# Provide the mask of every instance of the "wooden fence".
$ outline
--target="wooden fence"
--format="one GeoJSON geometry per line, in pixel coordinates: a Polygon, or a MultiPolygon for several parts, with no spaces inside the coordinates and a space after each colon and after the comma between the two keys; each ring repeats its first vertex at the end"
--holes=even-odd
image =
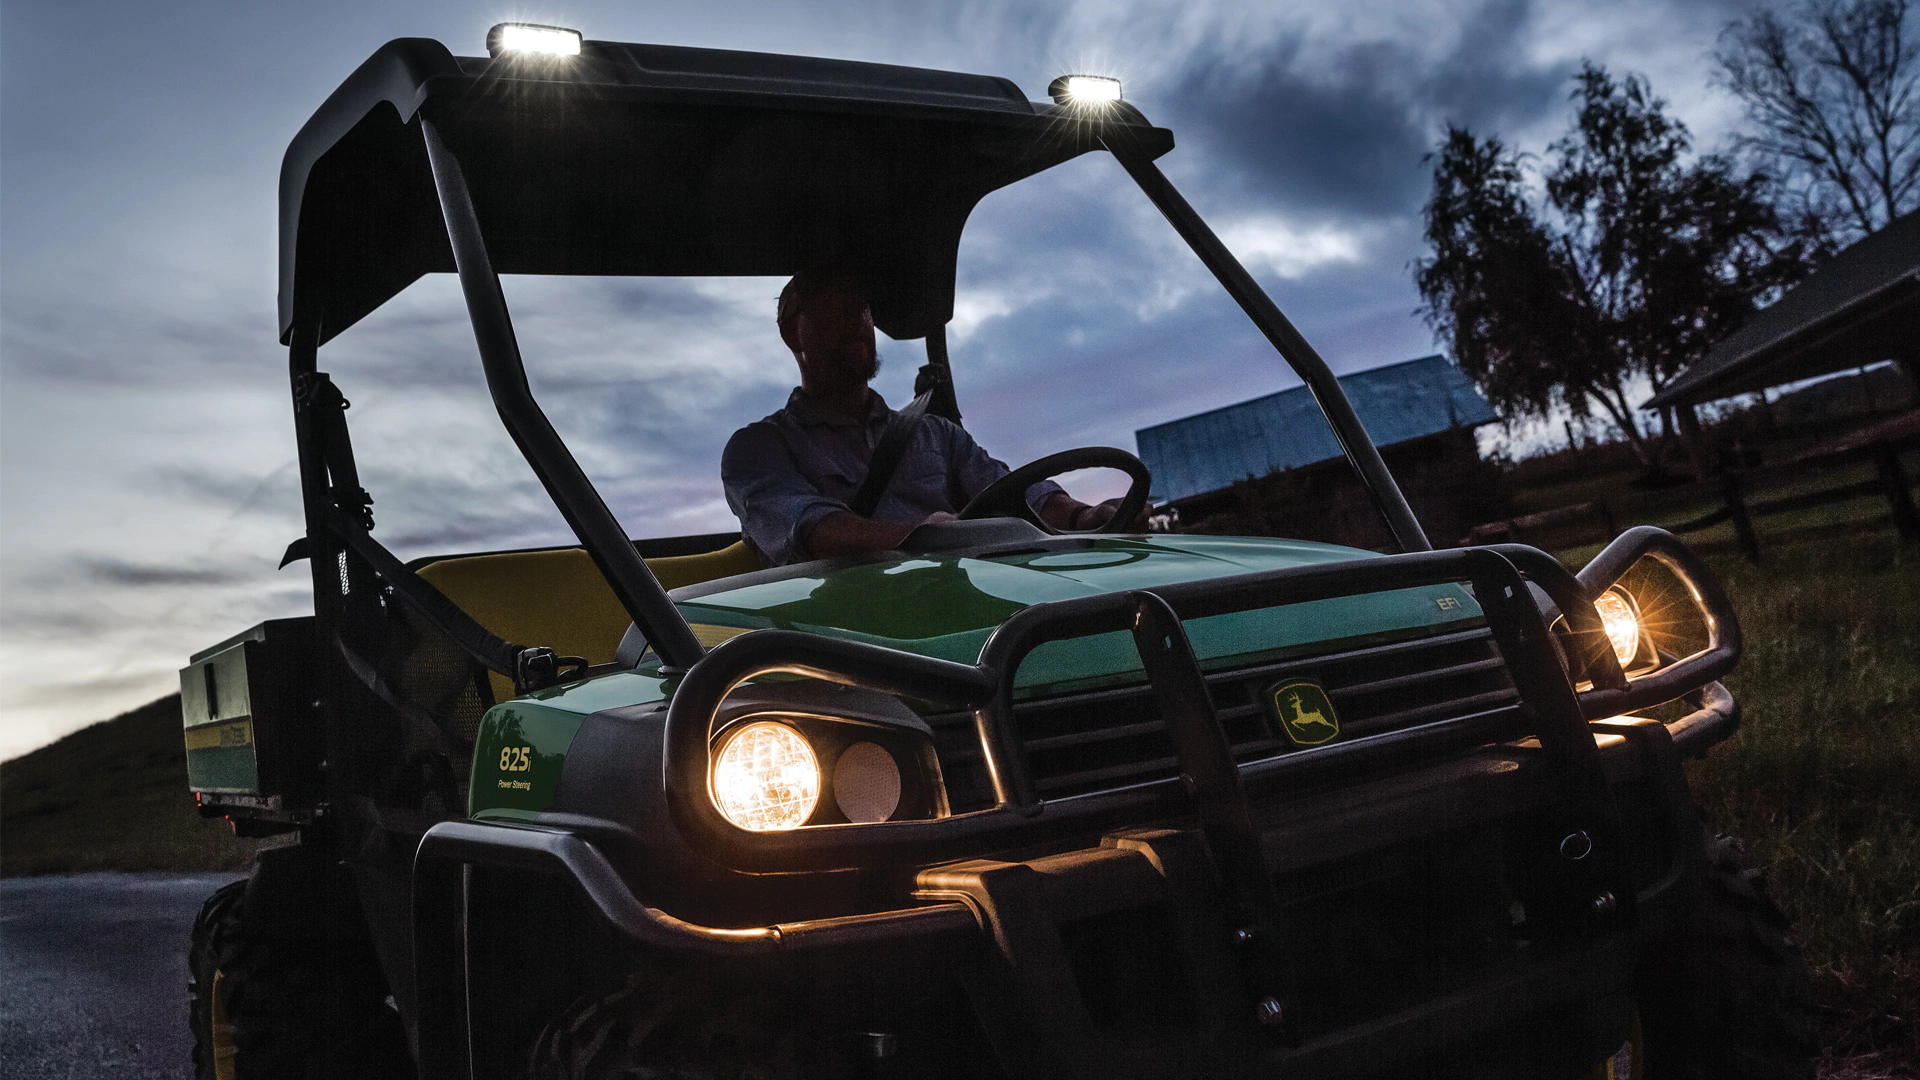
{"type": "Polygon", "coordinates": [[[1596,500],[1476,526],[1461,543],[1473,544],[1515,541],[1566,547],[1597,535],[1604,541],[1619,533],[1617,522],[1657,521],[1679,509],[1691,508],[1695,515],[1664,527],[1681,536],[1731,522],[1739,547],[1749,560],[1758,560],[1761,542],[1754,519],[1807,510],[1876,495],[1886,498],[1893,524],[1903,540],[1920,543],[1920,520],[1900,456],[1920,441],[1899,439],[1880,441],[1773,466],[1730,472],[1715,480],[1617,500],[1596,500]],[[1872,478],[1791,494],[1760,498],[1768,489],[1804,482],[1810,474],[1864,461],[1871,461],[1875,470],[1872,478]],[[1704,514],[1696,513],[1702,504],[1718,504],[1704,514]]]}

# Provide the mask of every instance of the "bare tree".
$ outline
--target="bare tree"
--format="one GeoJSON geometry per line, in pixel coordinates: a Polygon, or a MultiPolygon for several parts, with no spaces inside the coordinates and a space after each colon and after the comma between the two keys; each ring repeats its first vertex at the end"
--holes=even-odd
{"type": "Polygon", "coordinates": [[[1807,0],[1784,11],[1765,10],[1725,27],[1717,54],[1720,83],[1741,99],[1755,130],[1737,140],[1797,202],[1801,228],[1808,237],[1831,249],[1873,232],[1920,203],[1920,73],[1908,0],[1807,0]]]}

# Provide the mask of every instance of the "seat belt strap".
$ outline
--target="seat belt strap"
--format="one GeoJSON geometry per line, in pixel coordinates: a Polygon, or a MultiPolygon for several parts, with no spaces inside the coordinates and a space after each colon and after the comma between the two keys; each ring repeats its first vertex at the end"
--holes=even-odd
{"type": "Polygon", "coordinates": [[[491,633],[436,588],[408,567],[363,529],[353,516],[337,507],[329,510],[328,523],[330,530],[371,566],[375,573],[393,589],[396,595],[412,606],[483,666],[518,682],[522,646],[504,640],[491,633]]]}
{"type": "Polygon", "coordinates": [[[867,473],[848,505],[853,514],[870,518],[877,507],[902,459],[914,432],[929,406],[934,390],[930,388],[891,416],[871,456],[867,473]]]}
{"type": "MultiPolygon", "coordinates": [[[[549,685],[558,676],[551,661],[576,659],[554,657],[549,649],[529,649],[497,637],[410,568],[370,535],[372,499],[359,483],[344,412],[350,405],[325,373],[314,372],[303,382],[300,404],[312,411],[321,437],[321,452],[331,482],[325,521],[327,529],[370,566],[393,591],[483,666],[514,681],[518,692],[549,685]]],[[[289,547],[288,559],[309,554],[289,547]]]]}

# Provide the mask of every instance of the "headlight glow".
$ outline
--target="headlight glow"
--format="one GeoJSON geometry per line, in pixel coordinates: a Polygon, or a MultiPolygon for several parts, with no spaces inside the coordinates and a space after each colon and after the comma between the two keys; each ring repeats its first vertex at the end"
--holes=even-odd
{"type": "Polygon", "coordinates": [[[504,53],[527,53],[554,56],[575,56],[581,53],[582,34],[576,30],[560,27],[519,23],[503,23],[490,28],[487,40],[489,54],[497,58],[504,53]]]}
{"type": "Polygon", "coordinates": [[[813,813],[822,792],[822,777],[817,757],[805,738],[792,728],[769,720],[745,724],[729,735],[712,762],[710,785],[715,805],[730,822],[744,830],[759,832],[792,830],[804,824],[813,813]]]}
{"type": "Polygon", "coordinates": [[[1121,81],[1111,77],[1087,75],[1065,75],[1054,80],[1049,87],[1049,95],[1056,104],[1104,105],[1121,101],[1121,81]]]}
{"type": "Polygon", "coordinates": [[[1630,593],[1618,586],[1613,586],[1595,598],[1595,607],[1602,620],[1605,631],[1616,657],[1623,668],[1629,666],[1640,650],[1641,629],[1637,605],[1630,593]]]}

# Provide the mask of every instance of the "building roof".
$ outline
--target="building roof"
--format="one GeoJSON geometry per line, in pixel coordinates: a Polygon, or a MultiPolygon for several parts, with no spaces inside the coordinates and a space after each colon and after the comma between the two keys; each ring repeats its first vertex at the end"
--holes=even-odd
{"type": "MultiPolygon", "coordinates": [[[[1136,431],[1137,452],[1152,472],[1154,497],[1173,501],[1228,487],[1236,481],[1341,457],[1342,451],[1307,387],[1301,386],[1136,431]]],[[[1339,380],[1373,442],[1383,447],[1456,429],[1470,429],[1499,419],[1489,403],[1460,371],[1442,356],[1434,355],[1341,376],[1339,380]]]]}
{"type": "Polygon", "coordinates": [[[1843,251],[1719,343],[1648,401],[1645,407],[1706,402],[1915,353],[1920,313],[1920,210],[1903,216],[1843,251]]]}
{"type": "Polygon", "coordinates": [[[280,186],[280,334],[288,342],[296,328],[323,343],[427,273],[455,270],[418,121],[429,119],[462,165],[495,271],[504,274],[657,275],[784,275],[831,260],[866,271],[876,325],[895,339],[921,337],[950,320],[959,234],[971,209],[987,193],[1121,137],[1159,157],[1173,147],[1172,136],[1123,102],[1096,112],[1029,101],[1014,83],[993,77],[849,61],[588,40],[576,58],[456,57],[438,41],[414,38],[383,45],[327,99],[294,138],[284,157],[280,186]]]}

